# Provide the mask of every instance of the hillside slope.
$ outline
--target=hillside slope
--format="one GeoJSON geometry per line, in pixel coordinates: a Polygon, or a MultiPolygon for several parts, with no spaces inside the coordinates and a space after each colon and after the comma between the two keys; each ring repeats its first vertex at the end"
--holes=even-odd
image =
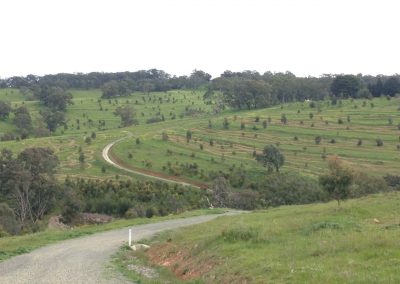
{"type": "MultiPolygon", "coordinates": [[[[288,206],[231,217],[220,218],[211,222],[173,232],[163,234],[152,241],[154,245],[146,255],[147,261],[173,271],[178,278],[186,280],[200,279],[208,283],[369,283],[400,283],[400,245],[398,238],[400,231],[400,193],[393,192],[385,195],[381,194],[348,201],[339,207],[334,203],[294,206],[288,206]]],[[[125,255],[124,265],[129,264],[129,258],[125,255]]]]}

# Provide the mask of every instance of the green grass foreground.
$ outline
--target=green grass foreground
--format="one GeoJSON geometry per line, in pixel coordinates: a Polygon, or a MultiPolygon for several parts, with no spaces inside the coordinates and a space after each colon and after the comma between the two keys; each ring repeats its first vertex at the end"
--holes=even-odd
{"type": "Polygon", "coordinates": [[[229,217],[224,216],[210,222],[162,234],[150,241],[152,248],[145,254],[135,254],[136,258],[132,258],[132,252],[122,248],[115,261],[116,267],[127,276],[141,283],[175,283],[183,280],[203,283],[400,283],[400,192],[384,193],[347,201],[339,208],[335,202],[297,206],[284,206],[274,209],[229,217]],[[127,265],[134,262],[144,265],[152,265],[158,273],[158,278],[149,279],[127,270],[127,265]]]}
{"type": "Polygon", "coordinates": [[[223,209],[204,209],[202,210],[197,210],[185,212],[177,215],[172,215],[161,217],[129,219],[121,219],[106,224],[98,225],[88,225],[72,228],[74,229],[62,230],[48,230],[26,235],[6,237],[0,238],[0,262],[11,257],[29,252],[33,250],[55,242],[79,237],[105,231],[143,224],[159,222],[179,218],[184,218],[210,214],[221,214],[227,211],[223,209]]]}

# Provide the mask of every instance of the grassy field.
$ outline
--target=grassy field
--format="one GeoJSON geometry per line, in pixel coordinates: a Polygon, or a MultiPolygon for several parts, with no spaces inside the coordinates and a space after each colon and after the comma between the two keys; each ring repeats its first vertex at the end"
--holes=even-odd
{"type": "MultiPolygon", "coordinates": [[[[108,143],[126,135],[125,130],[132,132],[133,136],[114,146],[111,153],[114,158],[128,167],[155,174],[206,184],[212,180],[213,173],[220,171],[235,173],[238,169],[245,171],[248,180],[254,180],[266,171],[254,161],[253,152],[260,153],[266,144],[277,144],[284,154],[286,159],[284,170],[314,177],[326,168],[326,157],[337,154],[349,165],[367,172],[374,175],[394,174],[400,172],[400,131],[398,127],[400,120],[400,99],[376,98],[372,100],[346,100],[335,106],[330,105],[328,101],[318,102],[316,108],[311,108],[309,103],[291,103],[264,109],[248,111],[234,111],[228,109],[217,115],[212,114],[212,106],[204,104],[202,100],[202,91],[171,91],[164,93],[135,93],[128,97],[115,100],[102,100],[100,90],[71,90],[74,104],[68,107],[66,114],[68,119],[67,129],[60,127],[53,136],[45,138],[32,138],[21,141],[1,142],[1,148],[10,148],[17,153],[26,147],[38,145],[51,147],[59,156],[61,161],[60,176],[106,177],[129,176],[125,172],[111,168],[101,159],[101,149],[108,143]],[[139,125],[121,129],[119,118],[113,115],[115,107],[131,104],[136,109],[139,125]],[[96,132],[97,138],[88,146],[84,141],[92,132],[96,132]],[[80,165],[78,161],[80,146],[85,154],[86,160],[84,165],[80,165]],[[163,116],[165,121],[147,124],[148,119],[163,116]],[[187,144],[186,135],[187,129],[192,131],[192,138],[187,144]],[[228,129],[222,128],[224,118],[228,119],[229,125],[228,129]],[[379,137],[383,142],[383,147],[376,147],[376,141],[379,137]],[[286,114],[287,124],[280,123],[282,114],[286,114]],[[168,133],[168,141],[162,141],[162,132],[168,133]],[[99,119],[106,122],[104,127],[98,127],[99,119]],[[317,145],[314,140],[319,135],[322,141],[317,145]],[[106,173],[102,173],[101,166],[106,166],[106,173]],[[357,145],[359,139],[363,140],[361,146],[357,145]],[[138,137],[141,144],[135,144],[138,137]],[[263,128],[263,120],[268,125],[263,128]],[[338,124],[340,118],[344,123],[338,124]]],[[[10,101],[13,106],[25,104],[31,111],[36,127],[40,122],[39,113],[41,106],[37,101],[31,101],[31,96],[21,94],[18,90],[0,89],[0,100],[10,101]]],[[[0,122],[0,133],[14,130],[12,114],[7,121],[0,122]]]]}
{"type": "Polygon", "coordinates": [[[363,283],[398,283],[400,279],[400,244],[398,240],[400,229],[400,193],[374,195],[359,199],[349,200],[339,208],[335,202],[298,206],[287,206],[230,217],[222,217],[207,223],[162,234],[150,241],[151,249],[145,253],[135,253],[123,248],[116,256],[115,264],[125,275],[142,283],[177,283],[184,280],[199,283],[363,283]],[[129,264],[152,266],[159,276],[154,279],[148,279],[132,271],[126,270],[129,264]]]}
{"type": "Polygon", "coordinates": [[[326,168],[326,157],[336,154],[352,167],[357,168],[362,164],[362,170],[374,175],[394,174],[400,171],[400,152],[398,146],[400,142],[400,131],[397,126],[400,122],[399,99],[375,99],[364,104],[364,100],[344,101],[342,106],[331,106],[322,101],[319,110],[309,107],[308,103],[293,103],[267,109],[252,111],[231,112],[227,111],[219,116],[211,116],[174,122],[167,122],[151,127],[132,127],[133,137],[116,145],[112,152],[126,165],[151,171],[181,176],[191,180],[209,182],[209,172],[228,171],[242,167],[251,179],[261,175],[266,171],[254,161],[253,152],[260,153],[266,144],[277,144],[287,158],[283,171],[295,171],[305,175],[315,176],[326,168]],[[197,164],[198,170],[196,174],[184,169],[186,165],[197,164]],[[192,140],[187,144],[186,130],[192,130],[192,140]],[[227,118],[230,124],[228,129],[223,128],[223,118],[227,118]],[[168,133],[169,141],[163,141],[161,135],[164,131],[168,133]],[[280,120],[283,113],[289,121],[283,125],[280,120]],[[376,139],[382,139],[383,147],[377,147],[376,139]],[[142,142],[139,146],[134,142],[138,136],[142,142]],[[317,146],[315,139],[319,135],[322,140],[317,146]],[[263,128],[263,120],[267,121],[267,127],[263,128]],[[361,146],[357,145],[359,139],[363,140],[361,146]],[[343,124],[338,123],[339,118],[343,120],[343,124]],[[240,129],[243,121],[245,128],[240,129]],[[208,127],[211,119],[212,128],[208,127]],[[393,121],[389,125],[389,118],[393,121]],[[313,118],[309,117],[313,112],[313,118]],[[255,122],[258,116],[259,122],[255,122]],[[213,145],[209,144],[213,139],[213,145]],[[372,102],[374,107],[369,106],[372,102]]]}
{"type": "Polygon", "coordinates": [[[13,256],[29,252],[37,248],[59,241],[93,234],[95,233],[137,225],[158,222],[178,218],[183,218],[211,214],[220,214],[225,212],[227,210],[221,209],[205,209],[203,210],[196,210],[176,215],[171,215],[163,217],[128,219],[119,219],[106,224],[98,225],[87,225],[78,227],[73,229],[61,230],[47,230],[32,234],[17,236],[6,237],[0,238],[0,261],[4,260],[13,256]]]}

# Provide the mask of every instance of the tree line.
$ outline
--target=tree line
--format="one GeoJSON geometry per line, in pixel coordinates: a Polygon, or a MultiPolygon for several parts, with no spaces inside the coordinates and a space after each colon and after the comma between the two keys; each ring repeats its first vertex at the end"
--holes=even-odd
{"type": "Polygon", "coordinates": [[[367,98],[378,97],[384,95],[392,97],[400,92],[400,75],[384,76],[342,75],[324,75],[320,77],[297,77],[290,72],[280,73],[265,72],[264,74],[249,71],[239,72],[235,72],[225,71],[220,77],[213,79],[210,83],[207,92],[203,95],[206,102],[217,98],[217,90],[222,94],[222,103],[237,109],[254,109],[267,107],[278,104],[296,101],[313,100],[322,100],[328,98],[334,101],[347,98],[367,98]]]}
{"type": "MultiPolygon", "coordinates": [[[[147,93],[154,91],[162,92],[174,89],[196,89],[200,87],[208,87],[206,98],[212,96],[214,91],[221,91],[224,95],[224,99],[229,105],[239,108],[257,108],[279,103],[309,99],[314,100],[320,100],[332,95],[339,98],[353,97],[352,98],[373,96],[377,97],[382,95],[393,96],[400,91],[400,75],[396,74],[391,76],[381,75],[376,76],[366,75],[324,74],[318,77],[298,77],[290,72],[279,72],[275,73],[268,71],[261,74],[255,71],[234,72],[227,70],[218,77],[212,79],[211,75],[201,70],[194,70],[189,76],[175,76],[158,69],[151,69],[132,72],[103,73],[99,72],[70,74],[64,73],[41,76],[29,75],[24,77],[16,76],[0,80],[0,88],[9,87],[23,89],[32,89],[38,86],[57,87],[63,90],[72,89],[86,89],[101,88],[103,92],[103,97],[108,98],[127,95],[135,91],[147,93]]],[[[48,104],[54,104],[54,100],[48,104]]]]}
{"type": "Polygon", "coordinates": [[[83,73],[72,74],[64,73],[43,76],[29,75],[24,77],[16,76],[4,79],[0,79],[0,88],[30,88],[37,85],[42,85],[62,88],[63,89],[96,89],[104,87],[106,96],[110,96],[117,88],[119,93],[138,91],[147,93],[153,91],[157,91],[161,92],[176,89],[195,89],[205,84],[210,81],[212,76],[200,70],[195,70],[188,76],[173,76],[161,70],[153,69],[149,70],[141,70],[134,72],[119,72],[113,73],[93,72],[85,74],[83,73]]]}

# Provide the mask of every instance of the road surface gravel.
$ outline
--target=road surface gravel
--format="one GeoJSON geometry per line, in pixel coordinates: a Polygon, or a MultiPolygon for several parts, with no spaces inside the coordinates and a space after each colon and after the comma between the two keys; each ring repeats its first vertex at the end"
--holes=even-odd
{"type": "MultiPolygon", "coordinates": [[[[64,241],[43,247],[26,254],[20,255],[0,263],[0,283],[76,283],[74,284],[83,283],[87,284],[92,283],[131,283],[125,279],[110,268],[110,257],[114,253],[128,240],[128,228],[99,233],[92,235],[64,241]]],[[[132,227],[133,239],[135,241],[149,237],[160,232],[185,226],[197,224],[211,220],[222,215],[205,215],[203,216],[177,219],[150,224],[136,226],[132,227]]],[[[227,214],[236,214],[236,212],[232,212],[227,214]]]]}

